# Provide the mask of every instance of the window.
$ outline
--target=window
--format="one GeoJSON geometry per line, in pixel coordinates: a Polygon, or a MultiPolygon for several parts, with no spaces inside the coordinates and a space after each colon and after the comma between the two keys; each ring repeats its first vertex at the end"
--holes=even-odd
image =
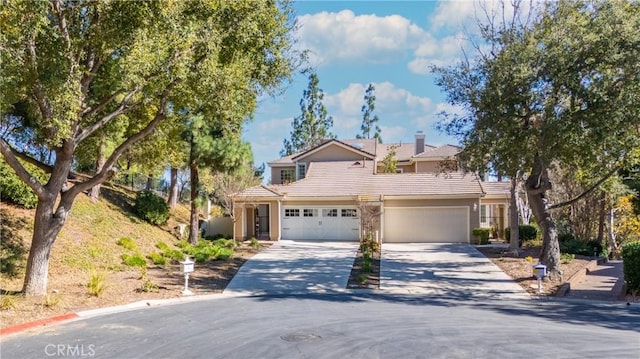
{"type": "Polygon", "coordinates": [[[297,169],[298,167],[298,180],[304,179],[306,174],[306,164],[304,163],[299,163],[297,169]]]}
{"type": "Polygon", "coordinates": [[[303,212],[303,216],[306,217],[317,217],[317,209],[304,209],[303,212]]]}
{"type": "Polygon", "coordinates": [[[357,218],[357,210],[355,209],[342,209],[341,212],[341,216],[344,217],[348,217],[357,218]]]}
{"type": "Polygon", "coordinates": [[[283,184],[290,183],[294,181],[294,170],[292,169],[282,169],[280,173],[280,183],[283,184]]]}
{"type": "Polygon", "coordinates": [[[480,222],[482,223],[486,223],[487,221],[487,205],[481,205],[480,208],[480,222]]]}
{"type": "Polygon", "coordinates": [[[298,209],[285,209],[285,217],[299,217],[300,215],[300,210],[298,209]]]}
{"type": "Polygon", "coordinates": [[[323,217],[338,217],[338,210],[336,209],[323,209],[323,217]]]}

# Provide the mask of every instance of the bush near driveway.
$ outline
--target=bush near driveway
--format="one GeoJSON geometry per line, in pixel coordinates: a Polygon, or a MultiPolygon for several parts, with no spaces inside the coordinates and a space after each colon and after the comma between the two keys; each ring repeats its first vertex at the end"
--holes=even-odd
{"type": "Polygon", "coordinates": [[[624,276],[627,287],[629,293],[636,293],[640,291],[640,241],[628,243],[622,246],[622,251],[621,249],[624,269],[624,276]]]}

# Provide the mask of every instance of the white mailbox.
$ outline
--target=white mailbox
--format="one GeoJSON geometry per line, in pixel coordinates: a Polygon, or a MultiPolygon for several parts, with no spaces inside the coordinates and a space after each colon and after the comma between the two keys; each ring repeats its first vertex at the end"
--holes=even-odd
{"type": "Polygon", "coordinates": [[[187,256],[184,261],[181,261],[180,263],[181,267],[181,271],[186,274],[194,271],[194,261],[190,260],[188,256],[187,256]]]}
{"type": "Polygon", "coordinates": [[[189,274],[193,272],[194,270],[194,261],[190,260],[188,256],[187,256],[184,261],[180,261],[181,271],[183,272],[185,279],[185,284],[184,289],[182,292],[183,295],[190,295],[194,294],[188,289],[188,284],[189,274]]]}
{"type": "Polygon", "coordinates": [[[533,275],[537,277],[538,278],[542,278],[546,276],[546,265],[544,265],[540,263],[539,263],[533,266],[533,275]]]}

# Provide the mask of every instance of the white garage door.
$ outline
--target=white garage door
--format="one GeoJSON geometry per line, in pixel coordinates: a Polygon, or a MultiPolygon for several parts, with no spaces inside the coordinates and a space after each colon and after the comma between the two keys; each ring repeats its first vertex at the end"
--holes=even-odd
{"type": "Polygon", "coordinates": [[[355,241],[359,240],[359,217],[356,209],[349,207],[295,207],[287,206],[283,208],[282,219],[282,238],[290,240],[324,240],[355,241]]]}
{"type": "Polygon", "coordinates": [[[418,208],[384,208],[384,242],[429,242],[434,243],[469,242],[469,212],[468,207],[422,207],[418,208]]]}

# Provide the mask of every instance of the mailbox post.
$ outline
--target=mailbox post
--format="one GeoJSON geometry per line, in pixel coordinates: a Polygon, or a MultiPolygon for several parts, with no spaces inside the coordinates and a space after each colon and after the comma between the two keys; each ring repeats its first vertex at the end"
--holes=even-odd
{"type": "Polygon", "coordinates": [[[184,261],[180,262],[181,267],[181,271],[183,272],[185,279],[185,284],[184,289],[182,292],[183,295],[192,295],[193,293],[188,288],[188,286],[189,274],[194,271],[194,261],[190,260],[188,256],[186,256],[184,261]]]}
{"type": "Polygon", "coordinates": [[[538,282],[538,293],[541,293],[541,286],[542,278],[546,276],[546,265],[539,263],[535,264],[537,265],[533,265],[533,273],[535,277],[536,275],[538,282]]]}

